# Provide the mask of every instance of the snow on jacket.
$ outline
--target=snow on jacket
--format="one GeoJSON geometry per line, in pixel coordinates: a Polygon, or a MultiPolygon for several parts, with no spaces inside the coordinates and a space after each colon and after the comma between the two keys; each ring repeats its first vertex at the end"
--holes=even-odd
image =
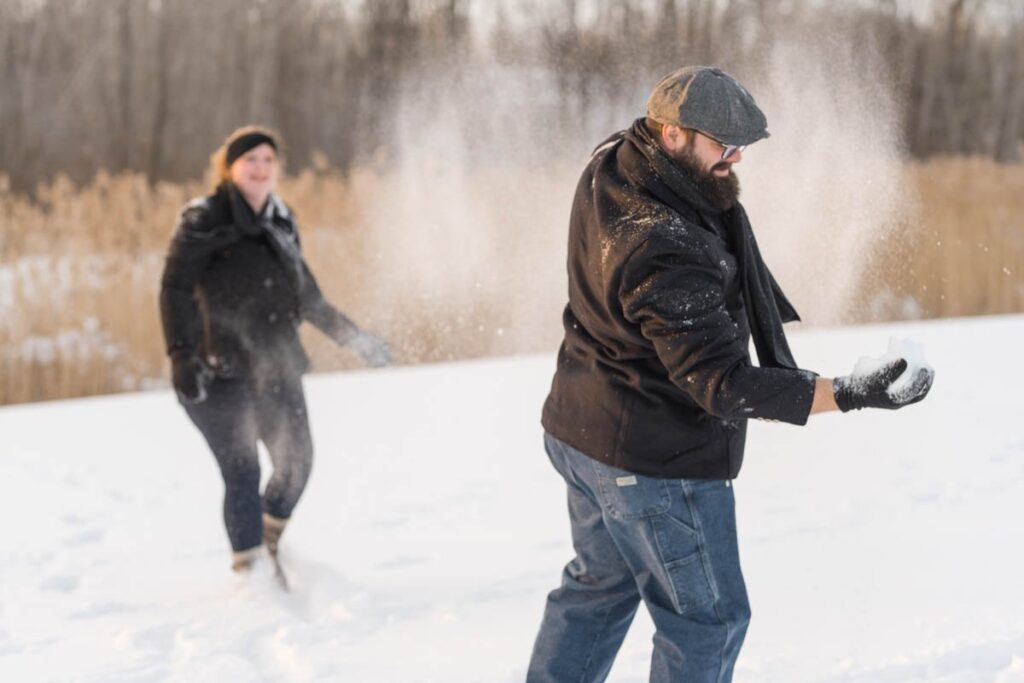
{"type": "Polygon", "coordinates": [[[224,183],[210,196],[193,200],[182,211],[167,254],[160,298],[162,321],[168,355],[197,353],[221,376],[296,374],[307,370],[309,363],[296,330],[304,319],[342,344],[358,331],[356,326],[324,298],[301,253],[296,223],[291,210],[273,193],[260,217],[255,214],[231,183],[224,183]]]}
{"type": "Polygon", "coordinates": [[[731,479],[739,473],[743,455],[748,417],[805,424],[814,394],[814,373],[796,368],[782,332],[782,322],[799,319],[762,260],[742,206],[721,213],[698,192],[692,180],[660,149],[639,121],[596,149],[577,187],[570,223],[568,256],[569,302],[563,313],[565,336],[541,422],[547,432],[597,460],[628,471],[655,477],[731,479]],[[761,366],[753,366],[748,350],[752,328],[761,366]]]}

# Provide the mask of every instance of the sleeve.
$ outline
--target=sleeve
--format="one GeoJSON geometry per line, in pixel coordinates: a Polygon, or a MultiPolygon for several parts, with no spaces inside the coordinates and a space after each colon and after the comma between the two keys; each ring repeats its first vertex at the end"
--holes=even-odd
{"type": "Polygon", "coordinates": [[[291,208],[285,205],[282,214],[284,220],[284,235],[276,241],[288,255],[288,260],[295,264],[298,271],[300,318],[309,322],[340,345],[349,343],[360,331],[356,324],[327,301],[301,252],[301,242],[297,219],[291,208]]]}
{"type": "Polygon", "coordinates": [[[344,345],[353,339],[360,331],[357,325],[350,319],[326,300],[304,258],[301,262],[302,272],[300,298],[300,309],[302,318],[309,322],[340,345],[344,345]]]}
{"type": "Polygon", "coordinates": [[[619,296],[626,319],[639,326],[644,337],[651,341],[659,359],[667,369],[670,380],[708,413],[724,419],[757,418],[803,425],[808,418],[815,388],[815,374],[802,370],[756,367],[751,364],[749,352],[736,323],[726,308],[722,272],[704,252],[702,245],[654,235],[634,251],[625,263],[619,296]]]}
{"type": "Polygon", "coordinates": [[[175,356],[194,352],[200,342],[202,325],[195,295],[195,288],[204,270],[215,252],[235,240],[232,225],[210,226],[205,205],[194,203],[187,206],[180,215],[169,248],[161,281],[160,304],[162,326],[168,355],[175,356]]]}

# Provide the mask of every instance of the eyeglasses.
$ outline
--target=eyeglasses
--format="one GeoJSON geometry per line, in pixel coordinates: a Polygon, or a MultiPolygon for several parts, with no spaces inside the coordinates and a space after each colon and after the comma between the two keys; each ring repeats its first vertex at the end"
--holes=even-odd
{"type": "Polygon", "coordinates": [[[723,152],[721,158],[722,162],[728,159],[738,152],[742,152],[746,149],[747,145],[728,145],[701,131],[697,131],[723,148],[723,152]]]}

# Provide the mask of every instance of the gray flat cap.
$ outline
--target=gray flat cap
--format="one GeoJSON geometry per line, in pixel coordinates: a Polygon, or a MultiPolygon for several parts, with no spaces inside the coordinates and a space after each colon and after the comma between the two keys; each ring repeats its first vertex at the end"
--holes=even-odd
{"type": "Polygon", "coordinates": [[[766,118],[748,91],[734,78],[718,68],[703,66],[682,67],[662,78],[654,88],[647,102],[647,117],[659,122],[699,130],[727,145],[747,145],[769,136],[766,118]]]}

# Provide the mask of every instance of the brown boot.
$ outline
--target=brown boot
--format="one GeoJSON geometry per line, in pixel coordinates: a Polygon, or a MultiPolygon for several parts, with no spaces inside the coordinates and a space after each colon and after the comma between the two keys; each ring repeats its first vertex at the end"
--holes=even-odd
{"type": "Polygon", "coordinates": [[[289,519],[283,519],[275,517],[267,513],[263,513],[263,542],[271,555],[276,557],[280,538],[289,519]]]}
{"type": "Polygon", "coordinates": [[[242,551],[234,552],[232,556],[232,570],[238,573],[248,572],[252,567],[259,555],[260,547],[258,546],[242,551]]]}

